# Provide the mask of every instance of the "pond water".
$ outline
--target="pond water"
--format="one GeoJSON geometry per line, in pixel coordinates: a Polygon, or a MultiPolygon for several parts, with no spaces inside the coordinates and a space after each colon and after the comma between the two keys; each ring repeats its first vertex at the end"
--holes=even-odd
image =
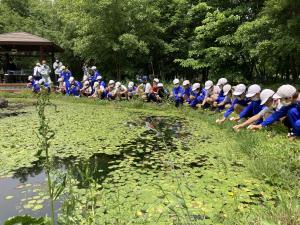
{"type": "MultiPolygon", "coordinates": [[[[78,188],[88,188],[90,183],[81,176],[83,170],[88,170],[91,177],[100,184],[108,178],[114,183],[124,185],[126,184],[126,180],[119,180],[113,179],[112,172],[121,169],[120,163],[128,161],[128,165],[133,168],[143,168],[152,170],[159,173],[162,168],[166,166],[165,162],[161,162],[160,155],[165,154],[169,151],[176,151],[178,147],[174,143],[173,139],[180,139],[184,143],[191,134],[184,128],[184,122],[176,118],[160,117],[143,117],[135,121],[126,122],[124,125],[134,129],[141,126],[145,128],[145,131],[135,138],[117,146],[118,151],[114,154],[96,153],[88,159],[75,158],[71,156],[63,159],[59,158],[54,159],[54,163],[56,170],[67,174],[78,181],[78,188]]],[[[33,163],[31,167],[18,169],[14,172],[13,176],[0,178],[0,185],[1,189],[0,196],[0,224],[10,217],[17,215],[30,215],[36,217],[50,215],[49,199],[47,195],[46,176],[43,167],[43,161],[40,160],[33,163]]],[[[204,166],[207,160],[207,156],[198,156],[194,162],[189,162],[186,166],[191,168],[204,166]]],[[[55,204],[56,217],[58,213],[63,201],[63,197],[55,204]]],[[[183,146],[183,150],[188,150],[187,144],[183,146]]],[[[174,169],[178,169],[176,165],[173,165],[174,169]]]]}

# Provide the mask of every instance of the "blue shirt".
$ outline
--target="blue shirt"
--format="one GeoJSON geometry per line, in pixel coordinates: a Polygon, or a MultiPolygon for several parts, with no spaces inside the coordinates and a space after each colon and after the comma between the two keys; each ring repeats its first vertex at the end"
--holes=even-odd
{"type": "Polygon", "coordinates": [[[60,73],[60,77],[63,77],[64,78],[64,82],[68,81],[72,75],[71,71],[67,70],[68,71],[63,71],[60,73]]]}
{"type": "Polygon", "coordinates": [[[79,96],[80,94],[80,89],[82,88],[82,84],[80,82],[76,81],[75,80],[72,86],[69,81],[67,82],[66,83],[66,95],[70,95],[79,96]]]}
{"type": "Polygon", "coordinates": [[[173,90],[173,96],[176,97],[182,97],[182,96],[184,92],[183,88],[180,86],[176,87],[174,87],[173,90]]]}
{"type": "Polygon", "coordinates": [[[225,112],[224,117],[227,118],[234,110],[235,105],[238,104],[243,106],[247,106],[247,102],[248,103],[246,99],[242,99],[240,100],[236,98],[235,98],[230,108],[225,112]]]}
{"type": "Polygon", "coordinates": [[[192,92],[192,87],[188,87],[188,88],[183,89],[183,95],[188,96],[186,97],[190,97],[190,96],[192,92]]]}
{"type": "Polygon", "coordinates": [[[263,106],[261,104],[261,100],[257,100],[255,101],[251,101],[250,104],[247,105],[240,114],[239,117],[240,119],[248,117],[251,117],[259,113],[263,108],[263,106]]]}
{"type": "Polygon", "coordinates": [[[275,122],[280,120],[280,118],[287,116],[289,110],[294,107],[296,106],[296,104],[292,104],[288,106],[283,106],[277,111],[273,113],[260,124],[264,127],[265,127],[270,125],[274,123],[275,122]]]}
{"type": "Polygon", "coordinates": [[[217,99],[216,100],[217,103],[221,103],[225,98],[224,92],[222,89],[219,94],[217,99]]]}

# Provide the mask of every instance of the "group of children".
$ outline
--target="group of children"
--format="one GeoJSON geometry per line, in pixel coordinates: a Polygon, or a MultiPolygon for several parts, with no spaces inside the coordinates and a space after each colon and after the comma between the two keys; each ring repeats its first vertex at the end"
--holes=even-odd
{"type": "MultiPolygon", "coordinates": [[[[138,79],[139,84],[129,81],[127,85],[111,80],[107,83],[105,82],[95,66],[91,67],[91,72],[85,74],[81,82],[75,80],[71,73],[66,67],[62,66],[58,81],[58,85],[55,90],[58,93],[64,94],[77,97],[85,96],[90,98],[114,100],[117,99],[124,99],[128,100],[137,96],[149,102],[162,102],[165,98],[174,101],[176,107],[183,105],[187,105],[194,109],[199,108],[217,111],[225,111],[222,117],[215,122],[221,124],[228,120],[238,123],[232,128],[237,131],[242,128],[247,128],[253,130],[265,128],[277,122],[282,122],[289,130],[289,137],[294,138],[300,136],[300,103],[299,94],[296,88],[291,85],[283,85],[279,87],[276,93],[270,89],[266,89],[262,90],[260,86],[256,84],[252,85],[247,88],[245,84],[239,84],[231,87],[226,78],[222,78],[215,84],[211,81],[206,81],[203,89],[200,83],[191,84],[189,80],[186,80],[181,83],[179,79],[173,79],[173,89],[170,93],[156,77],[150,84],[148,77],[144,76],[138,79]],[[235,116],[230,116],[234,113],[235,116]]],[[[43,88],[50,90],[50,86],[42,79],[38,81],[34,77],[30,76],[28,85],[34,92],[38,92],[43,88]]]]}

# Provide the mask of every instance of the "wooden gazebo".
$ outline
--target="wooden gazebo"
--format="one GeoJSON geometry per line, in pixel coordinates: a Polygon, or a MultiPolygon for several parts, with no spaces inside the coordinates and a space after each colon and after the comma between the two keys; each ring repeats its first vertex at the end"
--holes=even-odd
{"type": "MultiPolygon", "coordinates": [[[[0,34],[0,56],[4,57],[4,64],[3,68],[4,74],[8,74],[5,67],[6,62],[8,65],[10,57],[35,57],[40,60],[47,58],[51,58],[53,63],[55,59],[55,53],[64,51],[63,49],[54,43],[46,39],[29,33],[23,32],[14,32],[10,33],[6,33],[0,34]]],[[[32,71],[24,70],[19,70],[14,72],[18,76],[26,76],[31,75],[32,71]]],[[[34,65],[29,65],[32,66],[34,65]]]]}

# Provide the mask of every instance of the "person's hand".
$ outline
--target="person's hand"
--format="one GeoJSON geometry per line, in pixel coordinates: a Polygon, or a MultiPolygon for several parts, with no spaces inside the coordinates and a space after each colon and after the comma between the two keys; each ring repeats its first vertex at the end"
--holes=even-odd
{"type": "Polygon", "coordinates": [[[225,122],[226,118],[221,118],[223,119],[217,119],[216,122],[217,124],[221,124],[225,122]]]}
{"type": "Polygon", "coordinates": [[[232,117],[228,120],[233,121],[238,121],[240,119],[238,118],[232,117]]]}
{"type": "Polygon", "coordinates": [[[253,130],[259,130],[263,128],[261,125],[250,125],[246,128],[248,129],[253,130]]]}
{"type": "Polygon", "coordinates": [[[234,131],[239,132],[239,129],[243,127],[240,125],[236,125],[234,126],[233,127],[234,131]]]}

